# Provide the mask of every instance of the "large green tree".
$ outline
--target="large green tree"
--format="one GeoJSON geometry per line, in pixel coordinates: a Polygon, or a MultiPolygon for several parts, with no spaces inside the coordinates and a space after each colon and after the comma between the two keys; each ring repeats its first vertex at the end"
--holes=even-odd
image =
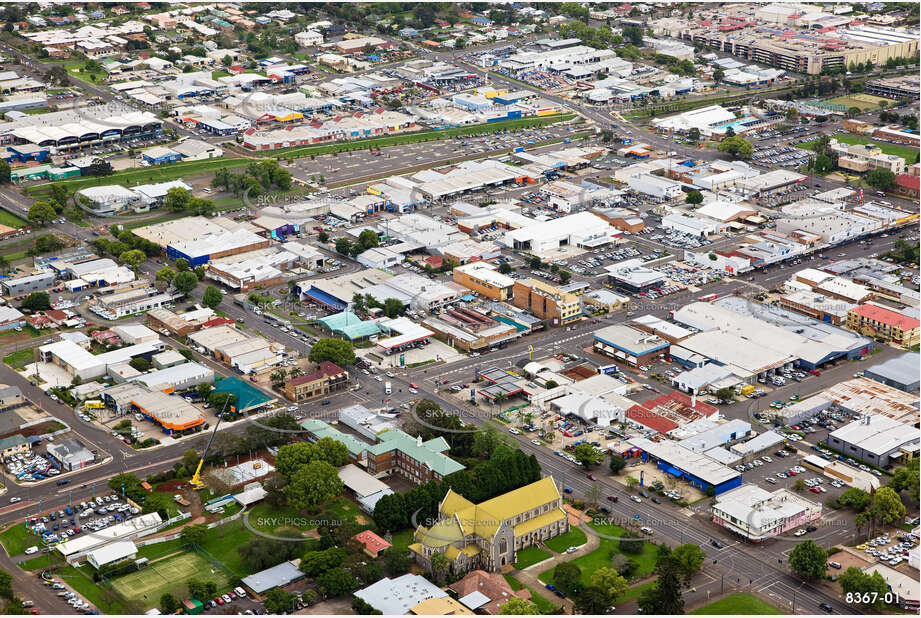
{"type": "Polygon", "coordinates": [[[684,614],[684,602],[682,594],[683,585],[682,574],[682,569],[675,559],[667,555],[658,561],[656,568],[657,580],[651,587],[642,593],[638,601],[638,606],[643,614],[674,615],[684,614]]]}
{"type": "Polygon", "coordinates": [[[823,576],[827,569],[827,551],[810,539],[799,543],[792,549],[789,555],[789,563],[792,570],[797,574],[806,579],[817,579],[823,576]]]}
{"type": "Polygon", "coordinates": [[[516,596],[513,596],[505,603],[500,606],[500,615],[539,615],[541,612],[537,605],[530,600],[526,600],[516,596]]]}
{"type": "Polygon", "coordinates": [[[580,567],[572,562],[562,562],[555,567],[554,572],[554,584],[563,591],[570,593],[577,592],[580,586],[581,578],[581,571],[580,567]]]}
{"type": "Polygon", "coordinates": [[[194,272],[188,271],[178,272],[173,278],[172,284],[181,294],[187,294],[197,287],[199,281],[194,272]]]}
{"type": "Polygon", "coordinates": [[[297,508],[307,510],[314,510],[321,504],[341,494],[344,488],[343,483],[339,478],[337,468],[324,461],[312,461],[295,472],[288,485],[284,488],[284,492],[291,504],[297,508]]]}
{"type": "Polygon", "coordinates": [[[587,443],[582,443],[575,447],[573,451],[573,456],[580,465],[588,469],[604,460],[604,453],[591,444],[587,443]]]}
{"type": "Polygon", "coordinates": [[[856,567],[850,567],[839,576],[838,582],[846,596],[846,601],[870,607],[883,608],[885,595],[889,590],[888,584],[881,574],[875,571],[871,574],[867,573],[856,567]],[[851,595],[849,600],[847,595],[851,595]]]}
{"type": "Polygon", "coordinates": [[[203,294],[202,303],[203,305],[212,309],[215,309],[219,306],[223,299],[223,294],[216,286],[208,286],[203,294]]]}
{"type": "Polygon", "coordinates": [[[751,143],[743,138],[738,136],[732,136],[724,138],[717,147],[720,152],[724,152],[741,159],[750,159],[753,153],[753,148],[751,143]]]}
{"type": "Polygon", "coordinates": [[[896,187],[895,174],[890,170],[881,168],[877,168],[869,171],[865,174],[864,179],[867,184],[883,191],[894,189],[896,187]]]}
{"type": "Polygon", "coordinates": [[[689,543],[678,546],[671,550],[671,556],[679,568],[681,577],[684,585],[688,586],[691,580],[700,570],[706,557],[705,553],[698,545],[689,543]]]}
{"type": "Polygon", "coordinates": [[[313,345],[309,353],[308,357],[311,362],[318,363],[325,361],[329,361],[339,366],[344,368],[355,361],[355,353],[352,344],[346,340],[334,338],[323,338],[313,345]]]}

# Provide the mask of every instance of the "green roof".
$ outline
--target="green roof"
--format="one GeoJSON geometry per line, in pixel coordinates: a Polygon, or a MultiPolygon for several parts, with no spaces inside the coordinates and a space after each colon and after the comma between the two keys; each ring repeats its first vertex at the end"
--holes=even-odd
{"type": "Polygon", "coordinates": [[[319,439],[327,437],[339,442],[343,443],[351,454],[357,457],[365,450],[369,448],[368,444],[350,435],[344,433],[332,427],[325,422],[317,419],[307,419],[301,422],[301,427],[315,436],[319,439]]]}
{"type": "Polygon", "coordinates": [[[241,380],[235,377],[228,377],[217,382],[215,386],[214,392],[223,393],[229,393],[235,395],[237,400],[236,407],[237,411],[244,412],[261,406],[276,400],[270,397],[260,390],[241,380]]]}
{"type": "Polygon", "coordinates": [[[373,455],[379,455],[394,450],[399,450],[415,460],[426,464],[429,468],[443,477],[466,468],[464,466],[442,453],[450,448],[447,442],[442,436],[421,443],[415,438],[400,430],[392,429],[378,435],[380,442],[366,449],[373,455]]]}
{"type": "Polygon", "coordinates": [[[380,333],[380,330],[376,322],[370,321],[364,321],[354,313],[347,311],[343,311],[317,320],[331,331],[351,339],[356,339],[366,337],[380,333]]]}

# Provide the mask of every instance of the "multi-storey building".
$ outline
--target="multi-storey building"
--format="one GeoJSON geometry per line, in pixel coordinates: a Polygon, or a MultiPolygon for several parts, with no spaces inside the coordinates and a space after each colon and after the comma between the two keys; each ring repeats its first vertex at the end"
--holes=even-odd
{"type": "Polygon", "coordinates": [[[317,370],[305,375],[287,380],[284,387],[285,396],[292,401],[301,401],[345,390],[349,385],[348,372],[330,361],[324,361],[319,364],[317,370]]]}
{"type": "Polygon", "coordinates": [[[755,485],[745,485],[720,495],[711,508],[712,516],[715,523],[753,542],[759,542],[807,524],[812,521],[821,517],[822,506],[786,489],[769,492],[755,485]]]}
{"type": "Polygon", "coordinates": [[[554,325],[560,325],[569,323],[579,318],[583,312],[578,296],[550,284],[533,279],[516,280],[513,287],[513,297],[512,302],[516,307],[527,310],[535,316],[554,325]]]}
{"type": "Polygon", "coordinates": [[[851,145],[840,143],[833,138],[829,143],[830,148],[838,154],[838,167],[858,172],[864,172],[874,169],[887,169],[897,175],[905,172],[905,160],[900,156],[885,154],[879,147],[869,144],[859,144],[851,145]]]}
{"type": "Polygon", "coordinates": [[[919,343],[919,320],[879,305],[871,304],[863,304],[847,312],[847,327],[864,335],[876,337],[906,347],[910,347],[919,343]]]}
{"type": "Polygon", "coordinates": [[[421,484],[433,480],[440,480],[450,474],[462,470],[466,467],[447,456],[450,447],[442,436],[424,442],[420,437],[415,438],[397,429],[392,429],[379,435],[379,442],[366,448],[364,454],[367,461],[367,469],[370,474],[375,475],[386,473],[402,475],[416,484],[421,484]]]}
{"type": "Polygon", "coordinates": [[[415,542],[409,548],[418,563],[428,567],[434,554],[441,553],[448,559],[455,574],[479,568],[488,571],[497,571],[516,562],[518,551],[568,532],[569,524],[567,514],[562,508],[562,498],[552,477],[546,477],[538,481],[478,504],[474,504],[450,489],[439,506],[437,522],[430,527],[419,526],[414,533],[415,542]]]}
{"type": "Polygon", "coordinates": [[[453,281],[487,298],[500,301],[505,301],[511,299],[515,279],[501,273],[491,264],[478,261],[453,268],[453,281]]]}

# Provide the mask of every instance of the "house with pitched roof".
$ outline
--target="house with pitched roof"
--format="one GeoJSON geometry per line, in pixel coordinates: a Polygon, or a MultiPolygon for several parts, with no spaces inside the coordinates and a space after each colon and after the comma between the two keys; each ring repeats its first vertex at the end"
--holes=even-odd
{"type": "Polygon", "coordinates": [[[439,506],[437,522],[429,528],[419,525],[414,534],[415,541],[409,548],[417,563],[429,569],[432,556],[440,552],[450,561],[453,572],[457,573],[480,569],[492,572],[499,571],[502,566],[516,563],[518,551],[563,534],[569,530],[568,518],[562,507],[562,497],[551,476],[478,504],[474,504],[450,489],[439,506]]]}

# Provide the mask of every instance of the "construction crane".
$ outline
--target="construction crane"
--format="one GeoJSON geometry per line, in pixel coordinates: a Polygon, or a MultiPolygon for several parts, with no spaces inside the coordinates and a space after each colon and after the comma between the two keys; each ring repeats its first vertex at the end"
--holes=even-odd
{"type": "Polygon", "coordinates": [[[207,489],[207,485],[202,481],[200,475],[205,459],[210,448],[227,406],[230,396],[225,399],[224,405],[221,411],[217,416],[217,420],[199,462],[195,472],[190,481],[191,487],[195,490],[207,489]]]}

